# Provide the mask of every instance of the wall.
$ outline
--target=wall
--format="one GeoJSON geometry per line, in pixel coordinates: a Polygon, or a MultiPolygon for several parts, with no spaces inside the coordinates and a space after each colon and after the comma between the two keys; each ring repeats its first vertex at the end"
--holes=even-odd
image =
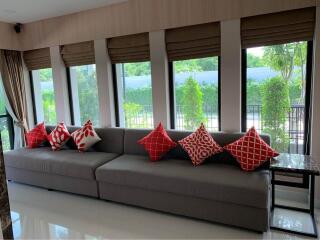
{"type": "Polygon", "coordinates": [[[126,2],[82,12],[35,22],[24,25],[24,28],[20,38],[23,50],[60,45],[68,43],[107,38],[115,36],[132,34],[142,32],[147,32],[182,26],[224,20],[234,19],[248,16],[311,6],[316,4],[316,0],[240,0],[146,0],[130,0],[126,2]]]}
{"type": "Polygon", "coordinates": [[[13,28],[13,25],[8,23],[0,22],[0,34],[1,38],[0,43],[0,49],[6,49],[15,50],[19,50],[21,47],[19,39],[19,35],[16,33],[15,32],[13,28]]]}

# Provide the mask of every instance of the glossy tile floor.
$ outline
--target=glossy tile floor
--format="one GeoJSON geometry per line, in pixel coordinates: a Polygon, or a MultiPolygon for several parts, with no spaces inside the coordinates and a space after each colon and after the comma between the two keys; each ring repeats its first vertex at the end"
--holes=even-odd
{"type": "MultiPolygon", "coordinates": [[[[301,236],[272,231],[262,234],[252,232],[232,227],[200,221],[158,212],[90,198],[59,192],[50,192],[44,189],[13,183],[9,183],[9,191],[15,239],[117,239],[304,239],[301,236]]],[[[277,212],[277,219],[284,224],[291,225],[305,229],[310,227],[308,217],[291,213],[287,213],[277,212]],[[289,214],[290,218],[284,216],[289,214]]],[[[317,211],[318,221],[319,224],[319,211],[317,211]]]]}

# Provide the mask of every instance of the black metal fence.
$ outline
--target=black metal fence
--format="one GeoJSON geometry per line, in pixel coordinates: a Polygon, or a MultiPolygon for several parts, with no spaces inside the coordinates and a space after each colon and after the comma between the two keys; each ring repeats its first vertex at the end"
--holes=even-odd
{"type": "MultiPolygon", "coordinates": [[[[295,153],[303,153],[304,137],[304,129],[305,109],[304,105],[292,105],[288,114],[285,126],[285,129],[289,137],[290,141],[288,148],[288,152],[295,153]]],[[[153,128],[153,113],[151,105],[143,105],[141,110],[135,113],[126,116],[126,127],[133,128],[153,128]]],[[[205,122],[206,128],[210,131],[218,131],[219,127],[218,113],[218,109],[213,106],[208,104],[203,106],[203,111],[204,119],[199,120],[195,119],[194,122],[205,122]]],[[[263,132],[262,115],[262,105],[247,105],[247,126],[248,130],[253,125],[259,132],[263,132]]],[[[184,110],[185,106],[181,105],[176,105],[175,128],[181,130],[185,130],[187,125],[184,110]]]]}
{"type": "MultiPolygon", "coordinates": [[[[290,140],[290,144],[288,147],[288,152],[293,153],[303,153],[304,137],[305,110],[305,106],[296,104],[291,106],[286,120],[285,129],[288,135],[290,140]]],[[[261,115],[262,109],[262,105],[247,105],[247,126],[248,130],[253,125],[259,132],[263,132],[262,116],[261,115]]]]}

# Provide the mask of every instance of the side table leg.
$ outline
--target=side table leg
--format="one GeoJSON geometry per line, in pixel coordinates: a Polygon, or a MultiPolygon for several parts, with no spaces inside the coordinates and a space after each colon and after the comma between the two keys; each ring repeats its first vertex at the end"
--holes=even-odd
{"type": "Polygon", "coordinates": [[[274,182],[275,178],[275,172],[273,171],[271,171],[271,191],[272,191],[271,193],[272,197],[271,204],[271,208],[272,212],[274,210],[275,202],[275,186],[274,182]]]}
{"type": "Polygon", "coordinates": [[[313,217],[314,215],[314,199],[315,183],[315,177],[316,176],[312,175],[309,177],[311,178],[310,185],[309,199],[310,205],[310,213],[313,217]]]}

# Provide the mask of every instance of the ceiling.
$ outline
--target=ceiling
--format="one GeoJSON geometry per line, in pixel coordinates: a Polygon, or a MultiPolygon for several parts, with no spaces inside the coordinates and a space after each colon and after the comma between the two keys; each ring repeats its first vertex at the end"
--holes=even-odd
{"type": "Polygon", "coordinates": [[[126,0],[0,0],[0,21],[12,23],[26,23],[49,18],[55,17],[77,12],[91,9],[113,4],[128,1],[126,0]]]}

